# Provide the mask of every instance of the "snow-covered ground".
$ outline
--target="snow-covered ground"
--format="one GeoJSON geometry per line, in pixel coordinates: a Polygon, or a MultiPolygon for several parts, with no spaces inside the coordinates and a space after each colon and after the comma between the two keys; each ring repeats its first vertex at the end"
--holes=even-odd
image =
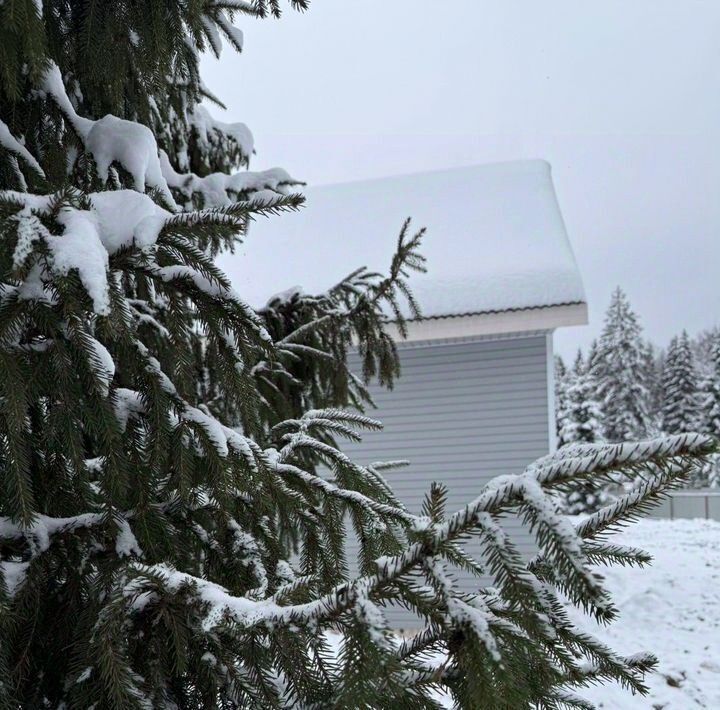
{"type": "Polygon", "coordinates": [[[593,622],[578,616],[577,621],[596,633],[618,651],[629,654],[646,650],[653,651],[659,660],[657,672],[648,677],[649,697],[632,696],[617,686],[603,686],[583,690],[581,694],[602,708],[628,710],[652,708],[658,710],[688,710],[694,708],[720,708],[720,522],[700,520],[641,520],[614,537],[617,542],[645,549],[654,556],[653,565],[643,569],[612,568],[606,571],[607,584],[621,612],[620,616],[610,627],[598,631],[593,622]]]}

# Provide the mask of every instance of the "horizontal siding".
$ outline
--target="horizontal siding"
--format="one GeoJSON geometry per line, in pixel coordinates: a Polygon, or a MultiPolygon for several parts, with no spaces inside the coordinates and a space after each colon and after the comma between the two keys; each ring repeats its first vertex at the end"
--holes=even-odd
{"type": "MultiPolygon", "coordinates": [[[[482,340],[439,344],[399,346],[402,373],[392,392],[372,386],[371,392],[377,408],[367,413],[384,424],[383,431],[365,433],[362,442],[347,445],[343,448],[354,460],[364,464],[385,460],[409,460],[409,467],[386,472],[386,476],[397,495],[414,512],[418,512],[432,481],[442,481],[449,490],[449,513],[460,508],[477,496],[485,483],[495,476],[522,472],[526,465],[548,452],[547,345],[545,335],[492,341],[482,340]]],[[[532,540],[517,518],[506,518],[505,527],[520,550],[529,556],[535,550],[532,540]]],[[[394,608],[387,614],[394,626],[411,628],[415,623],[410,612],[394,608]]],[[[456,576],[461,587],[469,590],[476,585],[459,571],[456,576]]],[[[482,551],[478,542],[470,542],[467,550],[477,555],[482,551]]],[[[350,366],[360,372],[359,358],[352,354],[350,366]]],[[[352,558],[357,552],[356,543],[351,543],[349,553],[352,558]]]]}
{"type": "MultiPolygon", "coordinates": [[[[469,380],[478,381],[485,379],[490,392],[495,393],[503,392],[507,389],[512,392],[529,384],[536,383],[539,377],[544,379],[546,375],[545,367],[537,367],[532,369],[525,367],[507,367],[508,371],[498,372],[497,369],[491,368],[479,373],[461,373],[462,362],[447,366],[455,371],[452,375],[437,373],[418,373],[417,381],[422,382],[427,391],[455,393],[462,395],[465,391],[464,386],[469,380]],[[461,374],[466,376],[462,379],[455,379],[461,374]]],[[[391,399],[395,390],[386,393],[382,392],[376,395],[380,400],[391,399]]],[[[418,393],[407,392],[410,401],[418,398],[418,393]]]]}

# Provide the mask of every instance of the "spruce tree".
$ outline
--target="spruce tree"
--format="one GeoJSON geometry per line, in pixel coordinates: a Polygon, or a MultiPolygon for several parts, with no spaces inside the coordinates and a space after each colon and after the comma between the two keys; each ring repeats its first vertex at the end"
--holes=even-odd
{"type": "Polygon", "coordinates": [[[567,443],[563,438],[563,431],[566,426],[566,422],[568,417],[568,403],[567,392],[569,372],[561,356],[556,354],[554,357],[554,399],[556,430],[556,446],[560,447],[567,443]]]}
{"type": "Polygon", "coordinates": [[[664,432],[672,434],[694,430],[700,427],[700,402],[697,377],[693,355],[687,333],[684,330],[681,336],[673,338],[670,343],[665,360],[662,377],[663,389],[662,416],[662,425],[664,432]]]}
{"type": "Polygon", "coordinates": [[[663,380],[663,374],[665,366],[665,357],[666,353],[652,344],[647,343],[647,371],[649,395],[650,425],[650,431],[654,434],[662,432],[662,408],[664,395],[663,380]]]}
{"type": "Polygon", "coordinates": [[[592,377],[588,371],[581,352],[578,351],[572,370],[568,374],[568,383],[566,391],[567,403],[567,414],[562,431],[562,438],[565,443],[597,443],[602,441],[602,417],[598,403],[595,397],[596,386],[592,377]]]}
{"type": "MultiPolygon", "coordinates": [[[[561,431],[561,437],[564,444],[582,443],[593,444],[602,442],[602,425],[600,408],[596,398],[596,385],[583,358],[582,353],[578,351],[573,367],[567,374],[566,393],[567,402],[565,415],[561,431]]],[[[613,497],[605,487],[583,481],[567,493],[564,509],[570,514],[590,513],[596,511],[611,501],[613,497]]]]}
{"type": "Polygon", "coordinates": [[[715,446],[708,436],[690,434],[620,446],[573,445],[485,486],[462,511],[446,512],[443,487],[433,486],[421,515],[408,512],[383,478],[386,465],[359,466],[341,452],[338,442],[380,425],[352,408],[369,404],[364,379],[349,372],[343,358],[354,342],[362,353],[366,378],[376,376],[389,385],[398,373],[397,353],[386,329],[390,312],[403,328],[401,298],[416,312],[406,278],[424,267],[419,240],[405,224],[387,276],[357,270],[326,295],[283,298],[258,314],[243,301],[214,262],[215,254],[244,240],[250,220],[301,206],[285,171],[247,172],[253,144],[246,127],[215,122],[200,104],[213,98],[198,75],[200,53],[243,43],[233,19],[279,12],[277,0],[146,3],[138,0],[14,0],[0,5],[0,500],[0,708],[110,708],[437,707],[434,693],[442,688],[463,708],[588,707],[574,692],[588,684],[611,680],[643,692],[642,674],[654,663],[650,655],[621,656],[571,623],[563,598],[606,623],[617,615],[595,565],[648,563],[647,554],[612,544],[606,535],[656,501],[715,446]],[[554,510],[552,499],[579,481],[603,482],[618,476],[634,480],[629,494],[574,527],[554,510]],[[382,610],[392,601],[416,611],[420,634],[399,643],[390,633],[382,610]],[[528,563],[503,531],[505,517],[519,513],[537,541],[538,555],[528,563]],[[344,541],[348,534],[361,539],[360,577],[349,578],[344,541]],[[477,592],[464,594],[453,584],[453,568],[477,574],[477,592]],[[484,542],[477,560],[462,547],[469,537],[484,542]],[[339,636],[339,653],[330,646],[328,632],[339,636]]]}
{"type": "Polygon", "coordinates": [[[709,369],[701,384],[701,398],[702,402],[701,409],[702,422],[701,430],[716,437],[720,437],[720,330],[716,330],[711,337],[709,351],[709,369]]]}
{"type": "MultiPolygon", "coordinates": [[[[716,330],[709,336],[708,359],[708,371],[702,379],[700,386],[701,407],[700,412],[701,419],[700,430],[711,435],[716,438],[720,438],[720,330],[716,330]]],[[[697,487],[720,487],[720,456],[714,454],[703,468],[700,474],[691,477],[697,487]]]]}
{"type": "Polygon", "coordinates": [[[651,430],[651,423],[649,383],[649,351],[641,336],[641,328],[624,292],[618,287],[613,294],[605,318],[604,327],[592,360],[591,374],[597,384],[597,391],[603,417],[604,439],[614,442],[647,436],[651,430]]]}
{"type": "Polygon", "coordinates": [[[586,368],[587,372],[591,373],[594,367],[597,360],[598,352],[598,343],[597,339],[593,339],[590,345],[588,352],[586,364],[586,368]]]}

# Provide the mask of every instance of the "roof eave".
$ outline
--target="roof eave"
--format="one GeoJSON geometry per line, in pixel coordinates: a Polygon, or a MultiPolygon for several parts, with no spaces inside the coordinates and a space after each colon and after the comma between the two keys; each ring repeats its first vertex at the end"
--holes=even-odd
{"type": "MultiPolygon", "coordinates": [[[[478,337],[509,334],[533,331],[552,331],[560,327],[584,325],[588,324],[588,311],[586,302],[577,302],[552,305],[511,309],[501,311],[435,316],[407,322],[408,335],[405,341],[425,341],[454,338],[478,337]]],[[[391,334],[400,343],[403,339],[395,325],[391,324],[390,329],[391,334]]]]}

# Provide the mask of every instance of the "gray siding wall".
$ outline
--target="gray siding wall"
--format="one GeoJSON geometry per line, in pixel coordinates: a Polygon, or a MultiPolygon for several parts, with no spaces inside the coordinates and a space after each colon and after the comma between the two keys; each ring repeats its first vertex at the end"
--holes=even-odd
{"type": "MultiPolygon", "coordinates": [[[[343,447],[358,464],[386,460],[408,459],[412,465],[388,473],[388,478],[399,498],[414,512],[419,512],[425,494],[434,480],[442,481],[449,489],[448,512],[453,512],[477,496],[484,483],[498,475],[518,473],[529,463],[548,452],[550,445],[548,379],[549,335],[541,334],[491,340],[485,339],[419,344],[400,344],[402,375],[391,392],[374,386],[371,391],[378,408],[367,413],[383,422],[384,431],[365,434],[362,443],[343,447]]],[[[529,555],[534,550],[529,536],[518,520],[511,519],[507,525],[521,550],[529,555]]],[[[412,616],[399,610],[388,615],[394,626],[413,628],[412,616]]],[[[461,577],[458,582],[468,590],[473,586],[469,580],[461,577]]],[[[358,368],[358,359],[354,355],[350,365],[358,368]]]]}

